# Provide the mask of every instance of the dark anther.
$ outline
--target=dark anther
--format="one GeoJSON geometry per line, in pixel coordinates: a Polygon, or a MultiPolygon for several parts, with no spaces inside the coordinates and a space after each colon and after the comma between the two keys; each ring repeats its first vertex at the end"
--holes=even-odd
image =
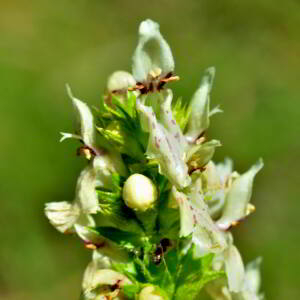
{"type": "Polygon", "coordinates": [[[167,79],[171,77],[172,77],[173,73],[172,75],[172,72],[169,72],[169,74],[168,72],[164,78],[167,79]]]}
{"type": "Polygon", "coordinates": [[[153,262],[155,265],[159,265],[162,259],[163,255],[163,249],[161,245],[158,245],[154,253],[153,258],[153,262]]]}
{"type": "Polygon", "coordinates": [[[111,291],[115,291],[115,290],[120,288],[120,286],[121,280],[118,280],[115,284],[110,287],[111,291]]]}
{"type": "Polygon", "coordinates": [[[156,77],[151,77],[151,75],[145,83],[139,82],[138,81],[134,87],[131,87],[127,89],[130,91],[134,91],[139,90],[141,94],[145,94],[162,90],[165,84],[172,81],[176,81],[179,80],[179,76],[173,76],[173,72],[168,72],[164,77],[160,76],[156,77]]]}
{"type": "Polygon", "coordinates": [[[153,92],[154,86],[153,87],[153,82],[150,82],[149,87],[149,92],[153,92]]]}
{"type": "Polygon", "coordinates": [[[166,82],[161,81],[158,83],[157,90],[159,91],[163,88],[166,83],[166,82]]]}
{"type": "Polygon", "coordinates": [[[167,252],[165,251],[169,248],[168,247],[172,246],[171,241],[169,239],[165,238],[163,238],[160,242],[161,247],[162,245],[163,252],[167,252]]]}

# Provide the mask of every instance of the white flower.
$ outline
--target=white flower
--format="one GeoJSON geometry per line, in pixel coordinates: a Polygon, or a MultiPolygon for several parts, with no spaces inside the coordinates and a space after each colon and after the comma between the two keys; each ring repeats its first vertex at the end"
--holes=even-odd
{"type": "Polygon", "coordinates": [[[76,188],[75,199],[73,203],[65,202],[57,202],[47,203],[45,207],[45,213],[51,224],[58,230],[64,233],[69,231],[72,232],[74,224],[80,224],[88,226],[94,226],[94,222],[90,214],[94,214],[100,211],[100,207],[96,190],[96,187],[110,188],[112,184],[111,181],[111,174],[116,172],[124,176],[128,173],[127,172],[118,154],[112,153],[105,153],[102,155],[94,157],[93,161],[85,168],[81,172],[78,178],[76,188]]]}
{"type": "Polygon", "coordinates": [[[132,69],[134,78],[139,82],[143,83],[149,79],[149,76],[154,77],[161,75],[165,75],[169,73],[174,71],[175,66],[174,61],[170,47],[161,34],[159,30],[159,25],[151,20],[147,19],[140,24],[139,31],[139,41],[137,47],[133,56],[133,64],[132,69]]]}
{"type": "Polygon", "coordinates": [[[87,226],[94,226],[95,224],[91,216],[82,214],[81,213],[78,203],[71,203],[64,201],[60,202],[56,202],[46,203],[45,208],[45,214],[49,220],[52,225],[60,232],[65,233],[72,232],[72,228],[75,223],[79,223],[83,224],[87,226]]]}
{"type": "Polygon", "coordinates": [[[218,227],[225,230],[234,225],[251,213],[254,209],[253,205],[249,204],[251,197],[252,191],[252,187],[255,175],[262,169],[263,165],[262,160],[259,160],[255,165],[251,167],[248,171],[233,181],[233,182],[226,196],[224,209],[221,218],[217,222],[218,227]]]}
{"type": "Polygon", "coordinates": [[[75,229],[80,238],[83,240],[87,248],[94,250],[92,260],[87,267],[84,274],[82,285],[82,300],[99,300],[112,299],[119,300],[124,299],[121,289],[126,284],[131,284],[131,281],[126,276],[111,269],[112,265],[112,262],[117,263],[128,263],[128,253],[110,240],[103,237],[95,230],[88,227],[76,224],[75,229]]]}
{"type": "Polygon", "coordinates": [[[152,181],[147,177],[141,174],[132,174],[126,181],[123,188],[123,198],[127,206],[135,210],[145,211],[153,206],[157,199],[157,191],[156,187],[152,181]]]}
{"type": "Polygon", "coordinates": [[[60,141],[62,141],[68,138],[72,138],[79,139],[83,141],[85,145],[95,150],[96,146],[95,144],[96,136],[96,132],[95,130],[93,116],[87,104],[76,98],[73,95],[70,87],[67,84],[67,90],[68,94],[72,101],[76,112],[78,126],[77,124],[78,130],[78,134],[76,134],[66,133],[62,132],[62,137],[60,141]]]}
{"type": "Polygon", "coordinates": [[[45,213],[51,224],[59,231],[64,233],[73,231],[73,227],[76,223],[81,224],[88,226],[94,226],[94,222],[90,214],[95,213],[99,211],[99,206],[97,194],[95,189],[97,181],[96,178],[96,173],[93,167],[89,165],[81,172],[77,181],[76,190],[76,194],[75,199],[73,203],[65,202],[57,202],[47,203],[45,207],[45,213]]]}
{"type": "Polygon", "coordinates": [[[159,120],[156,116],[152,108],[142,103],[141,99],[137,98],[137,109],[139,113],[143,130],[149,132],[149,139],[146,153],[150,159],[153,159],[157,161],[159,166],[159,172],[167,177],[170,181],[173,184],[180,188],[188,186],[191,182],[188,173],[188,167],[184,160],[186,144],[179,127],[173,117],[171,111],[172,94],[170,90],[165,91],[157,94],[159,114],[159,120]]]}
{"type": "Polygon", "coordinates": [[[185,162],[186,160],[189,170],[189,171],[193,171],[203,167],[207,165],[208,163],[212,158],[214,154],[215,150],[216,147],[220,147],[221,143],[217,140],[213,140],[206,142],[202,143],[200,138],[199,140],[200,142],[198,145],[197,143],[189,145],[189,146],[186,153],[186,157],[185,162]]]}
{"type": "Polygon", "coordinates": [[[101,269],[95,268],[94,269],[92,265],[86,272],[84,277],[83,286],[83,299],[87,300],[112,299],[123,299],[121,292],[121,288],[125,285],[131,284],[131,281],[127,277],[122,274],[110,269],[101,269]]]}
{"type": "MultiPolygon", "coordinates": [[[[186,139],[191,143],[194,143],[199,136],[209,127],[209,118],[211,114],[210,109],[210,99],[209,97],[212,86],[215,73],[215,69],[212,67],[207,69],[199,87],[193,96],[190,103],[191,111],[185,134],[186,139]]],[[[217,112],[216,108],[213,113],[217,112]]]]}
{"type": "Polygon", "coordinates": [[[208,208],[203,199],[203,196],[199,192],[199,183],[201,186],[201,179],[199,178],[193,185],[190,192],[187,196],[183,193],[177,191],[175,187],[172,188],[172,193],[179,206],[180,214],[180,236],[188,236],[192,233],[192,242],[196,245],[195,256],[200,257],[209,253],[220,253],[226,248],[227,244],[223,234],[215,224],[209,214],[208,208]]]}
{"type": "Polygon", "coordinates": [[[227,276],[228,280],[220,279],[211,282],[206,286],[206,290],[211,297],[215,300],[263,300],[264,296],[259,292],[260,286],[260,281],[261,281],[259,268],[261,261],[260,257],[247,265],[245,271],[239,254],[236,249],[232,248],[227,255],[232,256],[230,259],[226,258],[227,260],[227,276]],[[237,290],[233,292],[233,286],[237,290]]]}
{"type": "Polygon", "coordinates": [[[232,172],[232,161],[227,158],[224,162],[216,164],[211,160],[205,167],[205,169],[202,173],[202,177],[204,184],[204,195],[205,201],[208,205],[210,214],[213,219],[219,219],[224,207],[225,201],[225,197],[227,192],[231,186],[232,180],[238,176],[236,172],[232,172]]]}

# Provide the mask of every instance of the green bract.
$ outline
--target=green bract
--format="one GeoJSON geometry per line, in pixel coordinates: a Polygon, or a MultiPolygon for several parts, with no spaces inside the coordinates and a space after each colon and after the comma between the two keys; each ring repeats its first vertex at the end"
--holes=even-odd
{"type": "Polygon", "coordinates": [[[73,202],[54,202],[45,204],[45,213],[51,224],[60,232],[77,234],[84,246],[92,251],[92,260],[84,273],[81,298],[91,300],[112,299],[153,300],[195,300],[202,288],[215,300],[258,300],[263,298],[259,291],[260,287],[259,259],[245,266],[229,230],[238,224],[255,209],[250,203],[254,178],[263,166],[261,159],[245,173],[241,175],[233,170],[233,163],[229,158],[219,164],[212,161],[215,150],[222,144],[217,140],[207,140],[207,133],[212,115],[221,111],[218,107],[210,110],[210,97],[215,71],[212,67],[206,70],[199,87],[190,102],[175,100],[172,90],[167,87],[168,82],[180,79],[174,74],[175,66],[169,45],[160,33],[158,24],[150,20],[140,23],[138,44],[133,56],[132,74],[125,71],[116,71],[108,79],[107,92],[93,114],[87,104],[73,96],[68,85],[67,90],[74,106],[78,122],[75,133],[62,133],[61,141],[71,137],[80,142],[77,153],[86,157],[86,166],[79,175],[73,202]]]}

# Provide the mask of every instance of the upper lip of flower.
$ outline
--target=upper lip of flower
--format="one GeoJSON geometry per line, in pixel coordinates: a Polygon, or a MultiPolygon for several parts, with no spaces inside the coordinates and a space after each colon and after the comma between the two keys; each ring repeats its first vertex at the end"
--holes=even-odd
{"type": "Polygon", "coordinates": [[[132,73],[137,82],[136,89],[141,90],[141,93],[144,93],[159,90],[163,87],[166,82],[179,79],[179,76],[173,76],[175,65],[172,53],[170,47],[159,31],[159,25],[155,22],[149,19],[147,19],[140,24],[139,31],[139,41],[133,56],[132,73]]]}

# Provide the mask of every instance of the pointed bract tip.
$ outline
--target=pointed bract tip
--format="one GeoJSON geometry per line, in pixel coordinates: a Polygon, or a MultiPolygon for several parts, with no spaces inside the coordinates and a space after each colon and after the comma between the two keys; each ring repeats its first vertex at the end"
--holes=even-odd
{"type": "Polygon", "coordinates": [[[72,99],[75,97],[73,96],[71,88],[69,84],[67,83],[66,82],[65,86],[68,96],[72,99]]]}

